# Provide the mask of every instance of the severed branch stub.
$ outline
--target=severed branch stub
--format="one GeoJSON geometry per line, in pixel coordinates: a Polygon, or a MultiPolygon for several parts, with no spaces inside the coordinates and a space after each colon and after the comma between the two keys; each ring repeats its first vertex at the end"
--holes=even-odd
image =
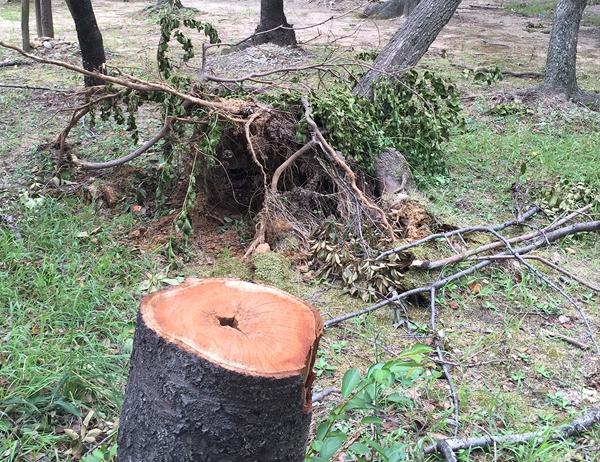
{"type": "Polygon", "coordinates": [[[312,371],[323,326],[319,313],[309,304],[277,288],[236,279],[207,279],[187,278],[182,284],[144,297],[138,314],[130,370],[118,439],[118,460],[124,462],[171,460],[184,461],[303,461],[307,442],[312,411],[311,390],[315,375],[312,371]]]}

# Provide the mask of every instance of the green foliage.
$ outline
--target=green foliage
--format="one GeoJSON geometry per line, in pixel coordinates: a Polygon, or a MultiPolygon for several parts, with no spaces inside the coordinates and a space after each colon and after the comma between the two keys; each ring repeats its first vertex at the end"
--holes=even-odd
{"type": "Polygon", "coordinates": [[[495,106],[490,110],[490,114],[499,116],[522,115],[530,115],[535,112],[526,106],[519,100],[512,101],[514,102],[509,102],[501,103],[495,106]]]}
{"type": "MultiPolygon", "coordinates": [[[[374,86],[374,104],[363,97],[352,94],[347,88],[331,88],[313,92],[311,100],[317,122],[327,130],[327,136],[333,147],[360,166],[368,174],[373,174],[373,167],[376,156],[386,147],[393,147],[403,154],[411,166],[428,175],[445,171],[442,143],[448,140],[451,134],[462,131],[463,121],[455,87],[429,71],[422,73],[412,70],[405,73],[401,81],[382,80],[374,86]]],[[[300,133],[306,133],[301,124],[300,133]]]]}
{"type": "Polygon", "coordinates": [[[598,204],[600,200],[600,191],[591,187],[590,185],[581,181],[573,183],[567,179],[563,179],[550,186],[533,191],[540,205],[546,213],[553,214],[558,214],[563,212],[575,210],[590,204],[598,204]]]}
{"type": "Polygon", "coordinates": [[[473,70],[473,81],[483,83],[487,85],[491,85],[498,81],[503,80],[503,76],[500,69],[497,65],[495,68],[491,70],[486,68],[477,68],[473,70]]]}
{"type": "Polygon", "coordinates": [[[165,79],[170,79],[174,67],[170,59],[167,55],[170,40],[172,36],[179,42],[184,53],[181,58],[184,64],[194,57],[194,48],[192,40],[183,34],[179,29],[182,25],[191,29],[197,30],[198,32],[203,31],[208,38],[211,44],[220,43],[217,31],[211,24],[191,19],[184,19],[182,20],[177,17],[178,11],[176,8],[171,10],[166,10],[159,22],[161,30],[161,35],[158,46],[157,53],[157,58],[159,70],[165,79]]]}
{"type": "Polygon", "coordinates": [[[402,352],[392,361],[372,365],[363,377],[357,369],[347,370],[342,380],[341,393],[344,401],[333,408],[329,413],[326,420],[318,425],[315,438],[308,448],[305,461],[318,462],[328,461],[348,439],[349,435],[357,433],[363,425],[372,425],[375,429],[375,434],[361,432],[359,438],[347,448],[347,455],[353,460],[364,461],[368,460],[393,462],[403,460],[408,460],[407,445],[392,438],[382,436],[381,418],[377,416],[391,411],[396,407],[404,407],[410,405],[411,400],[397,392],[397,387],[409,387],[418,379],[423,376],[427,355],[432,349],[424,344],[415,344],[409,349],[402,352]]]}

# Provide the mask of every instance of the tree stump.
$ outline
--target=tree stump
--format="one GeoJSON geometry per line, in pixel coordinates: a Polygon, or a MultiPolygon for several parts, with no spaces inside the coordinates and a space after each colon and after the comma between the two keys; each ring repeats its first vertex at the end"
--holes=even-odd
{"type": "Polygon", "coordinates": [[[130,376],[127,385],[118,438],[118,462],[162,461],[251,462],[304,460],[312,411],[311,390],[315,375],[312,369],[323,325],[320,315],[311,305],[276,288],[235,279],[206,279],[188,278],[181,284],[145,297],[139,310],[131,360],[130,376]]]}

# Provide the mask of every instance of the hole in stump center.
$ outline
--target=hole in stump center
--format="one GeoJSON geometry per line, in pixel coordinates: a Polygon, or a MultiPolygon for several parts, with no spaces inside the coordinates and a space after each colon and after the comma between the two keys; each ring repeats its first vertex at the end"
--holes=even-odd
{"type": "Polygon", "coordinates": [[[231,327],[238,330],[238,323],[235,317],[218,317],[219,322],[221,326],[226,326],[231,327]]]}

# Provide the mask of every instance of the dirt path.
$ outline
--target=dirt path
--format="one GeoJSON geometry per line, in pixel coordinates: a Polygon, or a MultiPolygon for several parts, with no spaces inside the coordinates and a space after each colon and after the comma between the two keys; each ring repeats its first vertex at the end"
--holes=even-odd
{"type": "MultiPolygon", "coordinates": [[[[482,64],[501,62],[512,64],[514,69],[542,70],[544,65],[551,24],[551,18],[530,18],[507,13],[502,10],[475,9],[468,6],[476,3],[487,4],[488,0],[471,0],[462,4],[432,46],[430,54],[440,53],[443,48],[450,59],[482,64]],[[487,42],[505,45],[491,45],[487,42]]],[[[384,45],[403,22],[402,18],[387,20],[360,19],[359,15],[361,3],[353,0],[332,3],[321,0],[286,1],[287,20],[296,27],[304,27],[322,22],[334,16],[333,20],[314,28],[298,30],[297,34],[300,42],[321,46],[332,45],[357,49],[377,49],[384,45]]],[[[126,3],[116,0],[95,0],[93,4],[110,59],[135,56],[140,65],[146,61],[154,61],[159,26],[141,10],[150,2],[135,0],[126,3]]],[[[184,5],[199,9],[196,18],[215,24],[223,41],[237,41],[251,34],[258,23],[260,0],[207,1],[201,0],[187,0],[184,5]]],[[[598,26],[582,26],[579,41],[579,67],[586,72],[597,74],[600,68],[600,36],[598,26]]],[[[19,19],[19,6],[15,2],[0,4],[0,37],[18,43],[20,30],[19,19]]],[[[64,2],[55,5],[55,35],[76,43],[74,28],[64,2]]],[[[31,31],[36,30],[32,16],[31,31]]]]}

